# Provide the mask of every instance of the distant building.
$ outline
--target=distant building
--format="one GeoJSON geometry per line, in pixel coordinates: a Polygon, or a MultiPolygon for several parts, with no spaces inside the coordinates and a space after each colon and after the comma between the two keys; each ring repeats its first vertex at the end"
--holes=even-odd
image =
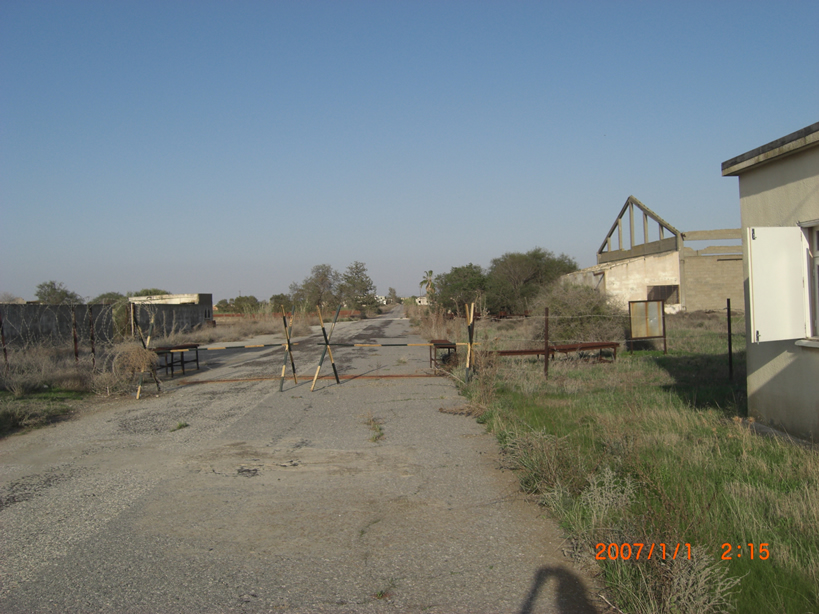
{"type": "Polygon", "coordinates": [[[426,306],[429,304],[428,301],[427,296],[422,296],[424,297],[418,297],[415,299],[416,305],[421,306],[426,306]]]}
{"type": "Polygon", "coordinates": [[[633,196],[629,196],[597,253],[597,265],[565,275],[561,279],[570,283],[588,286],[617,298],[624,304],[636,300],[665,300],[667,312],[725,309],[727,297],[732,300],[732,307],[740,307],[743,300],[741,234],[740,229],[713,230],[681,232],[664,220],[633,196]],[[686,242],[703,242],[734,241],[737,245],[713,245],[696,249],[686,246],[686,242]]]}
{"type": "Polygon", "coordinates": [[[135,334],[135,325],[139,325],[145,334],[150,328],[152,320],[156,331],[165,334],[189,330],[211,322],[213,318],[213,307],[212,294],[172,294],[148,296],[129,297],[131,330],[135,334]]]}
{"type": "Polygon", "coordinates": [[[747,384],[749,413],[761,421],[814,441],[819,439],[819,284],[819,121],[805,128],[722,163],[722,176],[738,176],[743,244],[743,268],[746,292],[747,384]]]}

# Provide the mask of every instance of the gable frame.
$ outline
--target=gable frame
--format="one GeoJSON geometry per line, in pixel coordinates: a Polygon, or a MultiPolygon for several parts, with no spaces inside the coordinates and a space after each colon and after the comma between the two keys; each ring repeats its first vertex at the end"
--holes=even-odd
{"type": "Polygon", "coordinates": [[[598,264],[623,259],[678,250],[682,247],[682,233],[671,225],[632,195],[627,199],[605,239],[598,250],[597,255],[598,264]],[[643,243],[636,243],[634,212],[635,206],[643,216],[643,243]],[[659,225],[659,240],[649,242],[648,237],[649,219],[659,225]],[[623,221],[628,210],[628,221],[629,245],[628,249],[624,249],[623,242],[623,221]],[[618,249],[612,249],[612,237],[617,231],[617,239],[618,249]],[[664,231],[668,231],[672,236],[665,238],[664,231]]]}

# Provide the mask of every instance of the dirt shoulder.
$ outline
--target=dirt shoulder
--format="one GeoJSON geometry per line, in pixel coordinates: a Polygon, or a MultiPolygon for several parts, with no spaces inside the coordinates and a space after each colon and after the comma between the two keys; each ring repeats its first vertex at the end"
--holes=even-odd
{"type": "MultiPolygon", "coordinates": [[[[597,612],[593,582],[564,558],[561,533],[539,508],[522,500],[513,473],[501,470],[495,441],[472,419],[438,411],[462,403],[450,381],[440,378],[321,380],[312,394],[309,382],[286,381],[283,393],[278,390],[283,354],[279,348],[203,353],[203,370],[164,387],[163,396],[93,406],[73,420],[0,441],[0,521],[2,525],[0,607],[3,612],[579,612],[597,612]]],[[[334,355],[341,375],[422,375],[428,370],[425,348],[335,348],[334,355]]],[[[337,327],[333,341],[415,343],[406,320],[387,317],[337,327]]],[[[293,359],[306,376],[314,373],[320,349],[313,337],[299,340],[293,359]]],[[[322,374],[333,373],[326,361],[322,374]]]]}

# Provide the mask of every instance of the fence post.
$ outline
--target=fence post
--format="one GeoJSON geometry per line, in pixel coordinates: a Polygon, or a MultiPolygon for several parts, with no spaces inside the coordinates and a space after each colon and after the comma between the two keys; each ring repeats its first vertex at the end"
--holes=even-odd
{"type": "Polygon", "coordinates": [[[92,365],[92,370],[95,370],[95,343],[94,324],[92,311],[92,307],[89,303],[88,307],[89,325],[90,343],[91,347],[92,365]]]}
{"type": "Polygon", "coordinates": [[[474,312],[474,302],[465,306],[468,337],[467,352],[467,357],[465,375],[465,379],[466,383],[469,383],[471,378],[471,369],[474,358],[473,353],[474,312]]]}
{"type": "Polygon", "coordinates": [[[549,316],[549,308],[545,307],[544,339],[545,346],[544,365],[544,377],[548,379],[548,368],[550,356],[549,347],[549,330],[548,326],[549,316]]]}
{"type": "Polygon", "coordinates": [[[5,371],[8,372],[9,368],[6,344],[4,332],[3,325],[2,313],[0,313],[0,341],[2,342],[2,346],[4,358],[5,371]]]}
{"type": "Polygon", "coordinates": [[[727,320],[728,342],[728,357],[729,377],[729,381],[733,381],[733,365],[732,342],[732,333],[731,310],[731,301],[729,297],[727,300],[727,320]]]}
{"type": "Polygon", "coordinates": [[[77,323],[76,314],[76,305],[72,305],[72,332],[74,349],[75,361],[78,365],[79,360],[78,345],[77,323]]]}

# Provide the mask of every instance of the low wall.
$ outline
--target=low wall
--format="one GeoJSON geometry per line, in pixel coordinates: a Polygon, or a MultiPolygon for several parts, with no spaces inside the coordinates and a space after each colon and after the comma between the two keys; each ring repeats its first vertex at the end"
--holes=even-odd
{"type": "Polygon", "coordinates": [[[143,304],[133,303],[133,320],[138,323],[144,335],[148,335],[152,319],[154,324],[153,335],[158,336],[163,336],[179,332],[185,332],[204,325],[209,319],[210,312],[207,305],[191,304],[143,304]]]}
{"type": "MultiPolygon", "coordinates": [[[[133,327],[128,327],[129,317],[128,305],[76,305],[0,304],[3,335],[8,346],[24,346],[43,343],[56,345],[73,343],[73,332],[75,325],[79,344],[90,344],[91,331],[90,312],[95,341],[100,344],[113,343],[118,336],[133,334],[133,327]]],[[[178,332],[189,331],[204,324],[208,320],[209,306],[192,304],[183,305],[165,304],[140,305],[136,303],[133,316],[146,336],[153,318],[155,336],[163,336],[178,332]]]]}
{"type": "Polygon", "coordinates": [[[113,305],[74,305],[2,304],[0,308],[0,316],[2,320],[3,335],[7,344],[19,346],[43,343],[58,344],[73,343],[73,330],[76,322],[77,337],[80,343],[90,342],[91,326],[89,315],[90,310],[95,340],[100,343],[113,342],[114,330],[113,305]]]}

